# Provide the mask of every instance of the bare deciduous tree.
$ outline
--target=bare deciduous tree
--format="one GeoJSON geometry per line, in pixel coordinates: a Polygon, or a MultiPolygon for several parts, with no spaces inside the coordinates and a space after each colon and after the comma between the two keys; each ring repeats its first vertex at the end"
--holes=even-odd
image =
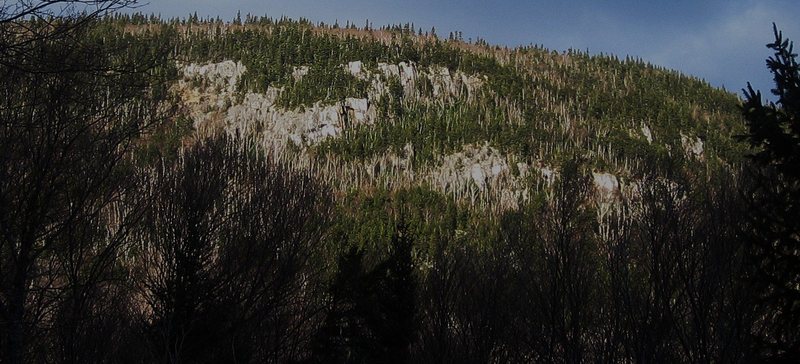
{"type": "Polygon", "coordinates": [[[89,26],[98,15],[127,3],[120,1],[51,1],[35,2],[22,1],[0,8],[0,156],[0,348],[1,361],[13,363],[47,361],[82,362],[103,360],[103,356],[91,350],[112,348],[104,343],[115,335],[102,335],[95,328],[110,327],[104,315],[106,300],[120,292],[105,283],[123,278],[117,258],[125,234],[136,216],[136,202],[131,200],[127,208],[119,208],[131,187],[125,174],[127,155],[142,131],[162,118],[164,110],[151,96],[147,65],[143,66],[96,40],[89,26]],[[82,4],[96,9],[79,14],[74,11],[82,4]]]}
{"type": "Polygon", "coordinates": [[[314,255],[321,250],[321,231],[328,213],[325,193],[308,174],[291,170],[255,152],[240,149],[243,143],[219,138],[199,142],[184,152],[173,165],[165,163],[144,171],[142,192],[151,203],[133,239],[134,253],[142,298],[141,314],[149,329],[155,357],[166,362],[231,361],[283,362],[301,354],[314,323],[315,301],[319,295],[314,290],[321,269],[313,264],[314,255]]]}

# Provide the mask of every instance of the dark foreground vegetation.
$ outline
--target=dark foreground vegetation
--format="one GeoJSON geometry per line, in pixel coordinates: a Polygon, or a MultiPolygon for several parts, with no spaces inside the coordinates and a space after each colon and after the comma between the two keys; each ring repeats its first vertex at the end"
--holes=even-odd
{"type": "Polygon", "coordinates": [[[222,135],[202,139],[180,138],[181,113],[169,101],[168,84],[176,76],[168,41],[160,50],[145,45],[163,34],[110,36],[102,31],[101,15],[129,3],[122,1],[91,1],[94,13],[52,15],[53,8],[26,2],[0,8],[0,360],[4,363],[202,363],[376,363],[631,362],[710,363],[794,362],[800,355],[800,76],[792,46],[777,32],[768,66],[775,76],[777,104],[764,104],[759,93],[749,88],[741,108],[750,131],[735,143],[752,148],[748,159],[692,170],[657,153],[635,196],[620,201],[621,207],[598,215],[605,208],[593,198],[589,159],[565,152],[560,176],[546,193],[515,210],[488,216],[423,187],[338,194],[311,172],[297,169],[262,152],[248,140],[222,135]]]}

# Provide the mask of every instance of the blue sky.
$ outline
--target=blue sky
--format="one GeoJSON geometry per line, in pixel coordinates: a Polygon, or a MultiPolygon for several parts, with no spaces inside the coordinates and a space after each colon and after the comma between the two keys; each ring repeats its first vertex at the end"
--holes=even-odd
{"type": "Polygon", "coordinates": [[[765,45],[773,39],[771,23],[775,22],[791,40],[800,40],[800,0],[638,0],[562,0],[541,1],[537,0],[500,0],[494,1],[472,0],[447,1],[435,0],[372,0],[331,0],[321,1],[299,0],[151,0],[144,2],[138,10],[145,13],[156,13],[166,17],[185,16],[196,11],[199,16],[219,16],[229,21],[237,12],[278,17],[285,15],[293,18],[304,17],[316,22],[332,23],[337,20],[343,25],[348,20],[362,26],[367,18],[376,27],[381,25],[411,22],[426,30],[435,26],[440,36],[446,36],[451,31],[462,31],[464,39],[480,37],[493,44],[512,46],[534,44],[561,51],[571,48],[600,53],[637,56],[651,62],[705,79],[713,85],[739,93],[748,81],[767,95],[772,84],[770,74],[765,67],[765,58],[771,54],[765,45]]]}

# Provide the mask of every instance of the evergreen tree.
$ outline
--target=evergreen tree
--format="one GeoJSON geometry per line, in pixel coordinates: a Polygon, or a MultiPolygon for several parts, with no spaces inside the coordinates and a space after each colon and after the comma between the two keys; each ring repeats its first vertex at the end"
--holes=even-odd
{"type": "Polygon", "coordinates": [[[391,254],[388,259],[376,268],[375,273],[379,293],[376,299],[379,312],[373,317],[378,320],[374,322],[375,332],[380,344],[382,351],[379,357],[383,363],[406,363],[410,357],[410,347],[413,342],[416,329],[416,282],[414,276],[414,265],[412,255],[413,242],[405,228],[402,224],[393,237],[391,245],[391,254]]]}
{"type": "Polygon", "coordinates": [[[413,241],[408,237],[405,227],[401,225],[393,237],[389,257],[367,273],[364,268],[365,251],[354,247],[340,259],[338,272],[331,286],[331,308],[312,345],[312,363],[404,363],[409,360],[411,346],[415,338],[416,329],[416,284],[412,254],[413,241]]]}
{"type": "Polygon", "coordinates": [[[773,24],[776,42],[767,45],[776,53],[766,61],[768,67],[774,75],[775,87],[772,91],[777,98],[776,102],[763,103],[760,92],[754,90],[749,84],[745,92],[746,100],[743,106],[743,113],[749,127],[749,134],[745,137],[755,151],[751,156],[755,186],[751,199],[752,247],[757,271],[754,277],[764,303],[764,326],[755,330],[759,338],[758,346],[771,360],[797,358],[800,354],[800,73],[792,43],[785,39],[773,24]]]}

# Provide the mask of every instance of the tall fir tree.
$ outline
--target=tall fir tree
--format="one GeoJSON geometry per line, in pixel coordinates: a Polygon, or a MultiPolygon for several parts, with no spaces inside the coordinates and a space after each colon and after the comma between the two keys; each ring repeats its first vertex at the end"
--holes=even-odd
{"type": "Polygon", "coordinates": [[[754,282],[760,288],[758,302],[763,303],[763,327],[755,329],[759,349],[770,360],[789,360],[800,357],[800,72],[791,42],[783,38],[782,33],[773,25],[776,42],[766,45],[776,53],[767,60],[767,65],[774,76],[775,88],[771,91],[778,99],[774,102],[763,102],[761,94],[748,84],[743,111],[749,130],[746,139],[754,150],[751,159],[755,186],[749,195],[751,206],[751,239],[755,264],[754,282]]]}

